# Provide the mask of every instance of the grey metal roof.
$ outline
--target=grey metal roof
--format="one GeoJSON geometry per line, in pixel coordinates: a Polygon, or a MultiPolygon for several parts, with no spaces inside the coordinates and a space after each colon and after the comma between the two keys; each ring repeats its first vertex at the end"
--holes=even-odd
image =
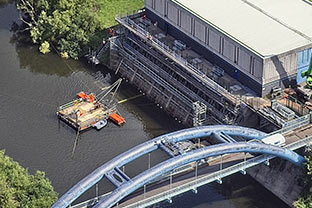
{"type": "Polygon", "coordinates": [[[312,43],[312,5],[302,0],[172,0],[215,27],[219,30],[252,49],[263,56],[277,55],[312,43]]]}

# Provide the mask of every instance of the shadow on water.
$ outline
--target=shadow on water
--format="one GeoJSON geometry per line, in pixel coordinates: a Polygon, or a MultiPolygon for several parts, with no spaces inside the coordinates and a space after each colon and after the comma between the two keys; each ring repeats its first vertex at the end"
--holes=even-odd
{"type": "Polygon", "coordinates": [[[4,8],[5,7],[9,4],[13,3],[14,0],[0,0],[0,8],[4,8]]]}
{"type": "Polygon", "coordinates": [[[19,60],[21,70],[22,69],[26,69],[30,71],[35,74],[55,75],[69,77],[74,71],[80,71],[81,67],[76,61],[72,60],[63,60],[58,56],[54,53],[45,54],[45,55],[41,54],[38,50],[38,45],[31,45],[27,43],[24,43],[12,36],[11,43],[15,43],[16,47],[17,56],[19,60]]]}
{"type": "Polygon", "coordinates": [[[13,0],[0,0],[0,8],[4,8],[0,14],[0,31],[2,30],[10,35],[10,39],[9,43],[15,46],[15,50],[17,54],[17,58],[19,59],[20,69],[26,69],[36,74],[41,74],[63,76],[69,77],[73,72],[80,71],[84,70],[84,67],[80,65],[80,63],[74,60],[67,60],[60,58],[53,50],[51,53],[44,55],[39,52],[39,45],[34,45],[26,32],[19,32],[19,28],[21,24],[18,18],[18,11],[17,11],[13,0]]]}
{"type": "Polygon", "coordinates": [[[223,179],[223,184],[212,183],[198,188],[197,195],[190,191],[174,198],[172,204],[165,202],[159,203],[158,206],[153,207],[170,208],[188,208],[191,202],[193,208],[243,208],[288,208],[288,206],[280,200],[275,197],[272,193],[263,187],[257,182],[247,175],[237,174],[233,175],[223,179]]]}

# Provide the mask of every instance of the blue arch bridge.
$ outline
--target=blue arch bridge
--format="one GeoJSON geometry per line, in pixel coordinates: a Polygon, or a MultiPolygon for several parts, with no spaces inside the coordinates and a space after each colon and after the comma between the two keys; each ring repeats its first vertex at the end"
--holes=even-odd
{"type": "MultiPolygon", "coordinates": [[[[117,156],[99,167],[66,192],[51,208],[82,207],[107,208],[116,206],[123,207],[146,207],[164,200],[170,200],[177,195],[192,190],[196,193],[198,187],[209,183],[215,181],[222,183],[222,178],[238,172],[245,174],[247,168],[263,163],[268,163],[271,158],[278,157],[287,160],[299,166],[303,164],[304,158],[293,151],[310,143],[312,139],[310,136],[304,136],[295,140],[288,141],[287,136],[287,132],[294,131],[295,128],[299,128],[298,123],[292,127],[269,134],[253,129],[243,127],[222,125],[196,127],[182,130],[163,135],[155,138],[137,146],[117,156]],[[123,166],[144,155],[148,155],[158,149],[162,150],[171,156],[169,159],[151,167],[132,178],[128,177],[125,172],[121,170],[123,166]],[[117,187],[115,190],[102,196],[97,196],[93,199],[83,203],[73,206],[70,205],[81,195],[93,186],[97,186],[97,184],[104,176],[117,187]],[[177,186],[172,185],[172,178],[177,171],[192,163],[192,179],[177,186]],[[166,189],[159,189],[159,192],[150,197],[146,197],[146,186],[165,177],[170,179],[170,190],[166,182],[166,189]],[[217,144],[208,146],[200,145],[188,151],[184,151],[178,148],[180,144],[190,140],[198,139],[198,144],[201,144],[201,138],[208,138],[212,138],[217,144]],[[281,147],[263,143],[261,140],[269,136],[275,135],[282,132],[286,139],[286,145],[281,147]],[[124,198],[140,188],[144,188],[142,194],[144,197],[129,204],[125,203],[120,204],[124,198]],[[214,160],[216,168],[208,174],[198,175],[199,168],[204,165],[209,168],[206,164],[214,160]],[[225,162],[234,160],[239,161],[227,166],[225,162]],[[172,147],[177,147],[177,152],[172,151],[172,147]]],[[[304,126],[311,125],[306,123],[304,126]]]]}

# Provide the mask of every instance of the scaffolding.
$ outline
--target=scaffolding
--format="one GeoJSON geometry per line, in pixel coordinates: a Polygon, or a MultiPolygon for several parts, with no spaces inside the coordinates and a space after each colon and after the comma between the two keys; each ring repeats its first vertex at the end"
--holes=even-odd
{"type": "Polygon", "coordinates": [[[194,110],[193,124],[194,128],[196,126],[202,126],[204,123],[206,119],[207,110],[207,106],[203,103],[198,101],[193,103],[193,112],[194,110]]]}

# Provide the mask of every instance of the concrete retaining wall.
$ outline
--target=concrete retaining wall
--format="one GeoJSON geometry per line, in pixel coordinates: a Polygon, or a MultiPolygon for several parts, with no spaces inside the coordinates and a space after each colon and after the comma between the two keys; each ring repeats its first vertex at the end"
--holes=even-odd
{"type": "Polygon", "coordinates": [[[276,158],[271,161],[269,167],[263,164],[249,169],[247,171],[248,174],[257,181],[287,204],[292,207],[293,202],[297,199],[303,188],[303,177],[304,179],[303,169],[296,166],[284,160],[276,158]]]}

